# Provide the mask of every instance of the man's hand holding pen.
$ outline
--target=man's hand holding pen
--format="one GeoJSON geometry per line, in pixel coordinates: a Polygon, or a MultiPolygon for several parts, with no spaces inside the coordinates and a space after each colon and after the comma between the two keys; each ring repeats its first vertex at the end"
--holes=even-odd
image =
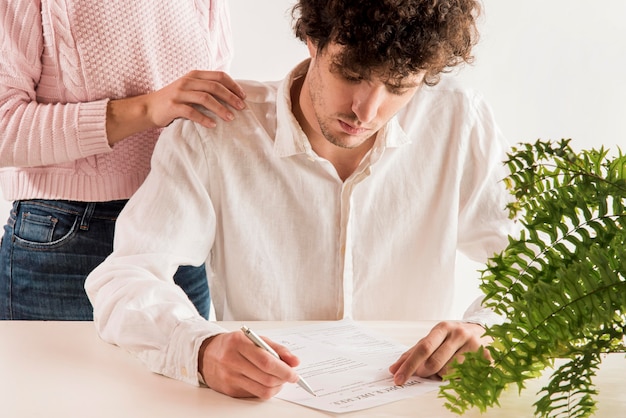
{"type": "Polygon", "coordinates": [[[255,345],[244,333],[237,331],[217,335],[207,339],[203,342],[199,351],[198,369],[207,385],[217,391],[233,397],[257,397],[261,399],[269,399],[276,395],[285,383],[296,383],[300,380],[294,368],[299,365],[299,359],[295,356],[285,347],[269,340],[264,341],[279,355],[280,359],[255,345]]]}

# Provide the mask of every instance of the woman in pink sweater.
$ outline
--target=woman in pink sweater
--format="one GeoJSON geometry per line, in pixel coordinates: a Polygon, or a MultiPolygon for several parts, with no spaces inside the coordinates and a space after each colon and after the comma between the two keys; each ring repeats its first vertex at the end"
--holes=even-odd
{"type": "MultiPolygon", "coordinates": [[[[14,202],[4,233],[0,250],[0,319],[92,320],[92,309],[83,289],[84,277],[112,251],[115,219],[127,200],[144,180],[150,168],[150,157],[161,128],[176,118],[184,117],[209,127],[214,126],[214,120],[198,111],[195,106],[203,106],[222,119],[233,120],[234,110],[244,108],[244,94],[236,83],[223,73],[231,59],[230,29],[226,1],[200,0],[135,2],[126,0],[92,1],[51,0],[15,1],[0,0],[0,185],[5,198],[14,202]]],[[[175,279],[205,317],[209,311],[209,294],[204,266],[180,267],[175,279]]]]}

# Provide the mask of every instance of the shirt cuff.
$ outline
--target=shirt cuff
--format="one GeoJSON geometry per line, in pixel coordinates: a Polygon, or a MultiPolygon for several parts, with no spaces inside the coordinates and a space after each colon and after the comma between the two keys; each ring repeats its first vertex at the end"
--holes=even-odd
{"type": "Polygon", "coordinates": [[[466,311],[463,316],[462,321],[464,322],[478,324],[486,328],[495,325],[501,325],[507,318],[496,313],[492,309],[481,306],[483,297],[481,296],[474,301],[466,311]]]}
{"type": "Polygon", "coordinates": [[[158,372],[172,378],[197,386],[205,384],[198,370],[198,358],[200,346],[204,340],[218,334],[228,332],[227,330],[200,317],[181,321],[174,330],[169,342],[166,354],[166,362],[164,370],[158,372]]]}

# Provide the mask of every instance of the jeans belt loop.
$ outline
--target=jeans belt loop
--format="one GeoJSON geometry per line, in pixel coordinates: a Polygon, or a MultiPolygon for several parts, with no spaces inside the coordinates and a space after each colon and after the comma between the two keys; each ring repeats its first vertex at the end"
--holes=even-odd
{"type": "Polygon", "coordinates": [[[19,213],[19,209],[22,202],[21,200],[16,200],[14,201],[13,202],[12,209],[15,213],[15,214],[19,213]]]}
{"type": "Polygon", "coordinates": [[[87,203],[81,220],[80,227],[81,230],[88,230],[89,228],[89,223],[94,212],[96,204],[95,202],[90,202],[88,203],[87,203]]]}

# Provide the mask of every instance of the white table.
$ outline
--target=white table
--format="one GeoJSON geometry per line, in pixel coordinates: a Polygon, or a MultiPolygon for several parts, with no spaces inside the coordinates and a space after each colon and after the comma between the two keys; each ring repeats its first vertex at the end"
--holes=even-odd
{"type": "MultiPolygon", "coordinates": [[[[0,321],[0,416],[9,418],[138,417],[180,417],[184,418],[235,417],[299,417],[328,417],[333,415],[275,399],[264,401],[252,399],[234,399],[205,388],[199,388],[151,373],[133,357],[120,348],[105,343],[99,339],[91,322],[0,321]]],[[[598,417],[609,418],[626,416],[626,359],[619,353],[605,359],[596,379],[600,391],[598,417]]],[[[359,412],[340,414],[344,417],[459,417],[446,410],[436,392],[359,412]]],[[[537,398],[535,394],[546,380],[547,376],[531,383],[520,397],[514,387],[501,398],[501,408],[490,409],[485,415],[474,409],[466,413],[464,417],[528,418],[532,416],[532,405],[537,398]]],[[[411,345],[427,332],[433,324],[428,322],[363,322],[366,326],[383,333],[399,342],[411,345]]],[[[251,327],[258,330],[301,324],[296,322],[246,322],[251,327]]],[[[236,330],[241,324],[237,322],[223,322],[226,328],[236,330]]]]}

